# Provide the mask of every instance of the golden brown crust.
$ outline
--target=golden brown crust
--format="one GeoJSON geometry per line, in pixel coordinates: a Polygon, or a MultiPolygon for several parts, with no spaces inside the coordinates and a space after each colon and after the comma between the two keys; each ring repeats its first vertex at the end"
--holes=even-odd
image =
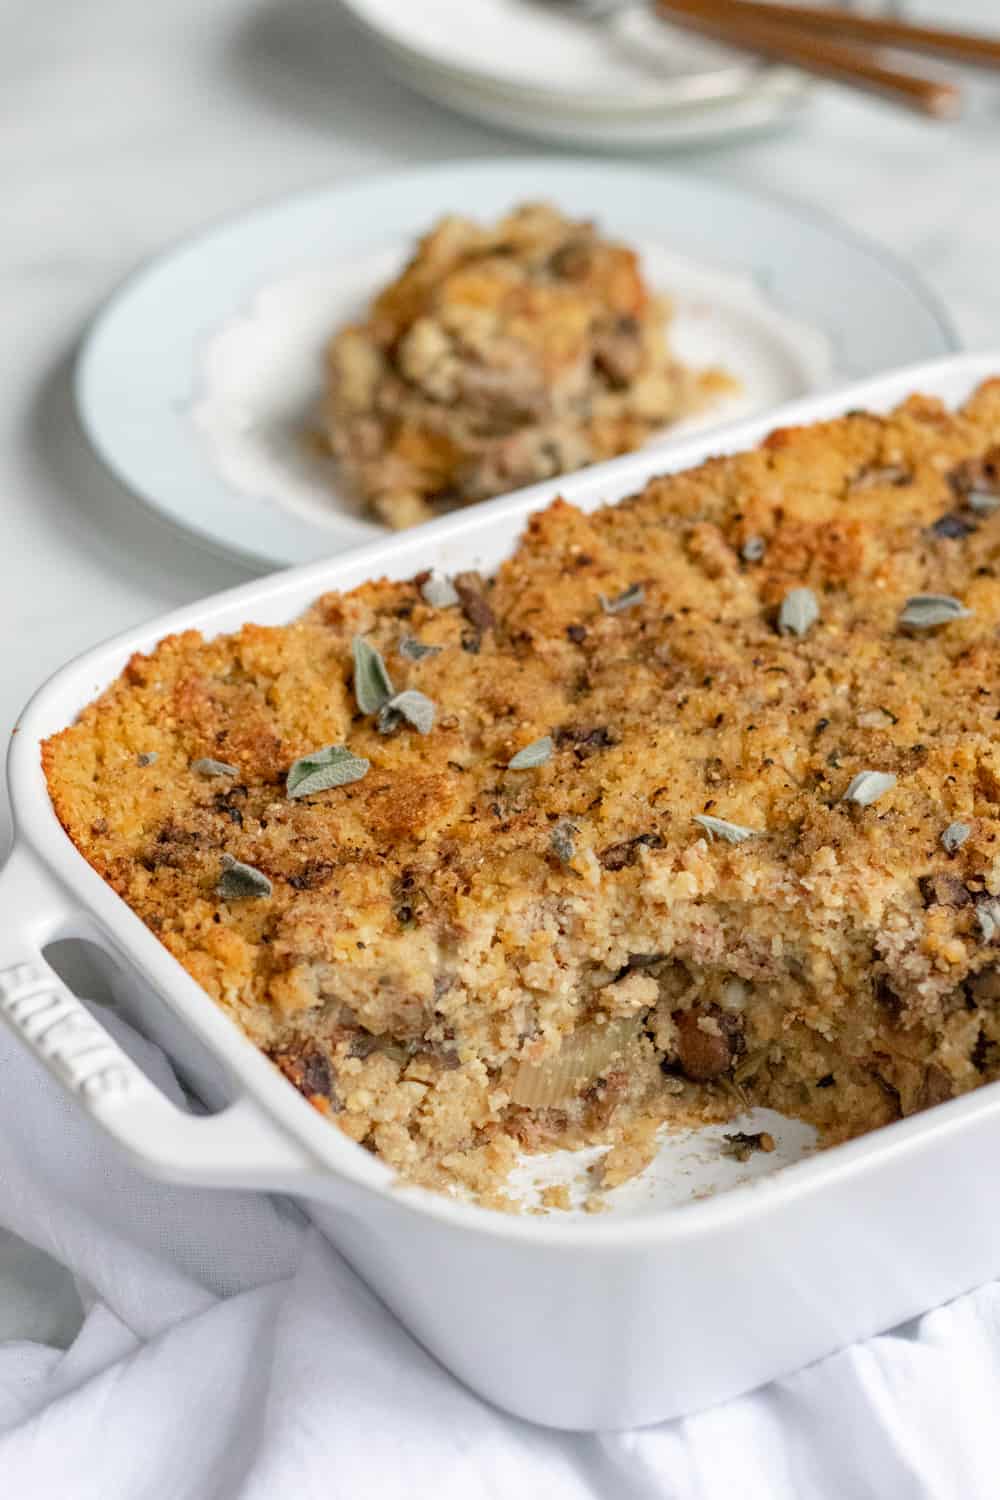
{"type": "Polygon", "coordinates": [[[651,433],[734,385],[721,371],[688,371],[667,350],[664,329],[669,310],[645,286],[634,251],[599,238],[592,224],[567,220],[548,205],[525,205],[488,228],[454,216],[441,221],[421,241],[405,272],[376,298],[365,322],[342,329],[330,345],[324,418],[327,435],[346,479],[384,521],[399,528],[456,505],[498,494],[639,447],[651,433]]]}
{"type": "Polygon", "coordinates": [[[463,581],[464,607],[432,608],[417,583],[378,582],[321,600],[297,623],[204,641],[194,631],[164,640],[43,749],[55,809],[75,844],[199,981],[286,1069],[320,1052],[333,1080],[327,1105],[341,1127],[415,1179],[483,1188],[505,1171],[518,1147],[614,1137],[641,1118],[725,1117],[741,1094],[818,1122],[833,1140],[962,1091],[1000,1072],[997,998],[1000,874],[1000,577],[1000,381],[987,382],[958,414],[915,396],[887,419],[860,412],[833,423],[776,432],[759,449],[655,481],[627,502],[586,516],[560,500],[530,519],[520,545],[492,582],[463,581]],[[396,688],[416,687],[437,703],[437,722],[426,737],[405,724],[387,736],[355,705],[350,640],[359,633],[381,649],[396,688]],[[599,1075],[537,1109],[516,1103],[518,1069],[556,1057],[567,1032],[593,1038],[634,1015],[635,1040],[610,1052],[599,1075]],[[287,798],[283,778],[297,756],[337,743],[372,762],[365,779],[297,801],[287,798]],[[271,898],[222,902],[215,892],[223,852],[255,866],[273,882],[271,898]],[[955,596],[971,613],[923,631],[899,623],[907,598],[924,593],[955,596]],[[820,617],[803,636],[778,632],[778,610],[789,589],[813,589],[820,617]],[[895,775],[896,783],[867,807],[843,799],[861,771],[895,775]],[[544,735],[554,740],[550,760],[526,772],[505,769],[515,752],[544,735]],[[712,841],[694,817],[708,815],[755,831],[743,844],[712,841]],[[190,766],[206,755],[237,767],[236,776],[202,776],[190,766]],[[956,820],[969,826],[964,843],[948,853],[940,836],[956,820]],[[399,651],[404,636],[439,649],[416,662],[399,651]],[[613,601],[639,584],[642,597],[616,612],[613,601]]]}

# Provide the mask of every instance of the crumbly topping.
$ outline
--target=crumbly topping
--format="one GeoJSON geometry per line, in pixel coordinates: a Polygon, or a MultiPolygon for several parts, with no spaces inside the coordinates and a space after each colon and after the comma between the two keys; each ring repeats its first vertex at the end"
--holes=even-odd
{"type": "Polygon", "coordinates": [[[331,343],[325,418],[330,445],[347,479],[381,519],[401,528],[449,509],[632,450],[658,429],[704,404],[735,383],[720,371],[689,371],[669,352],[664,332],[670,309],[643,282],[635,251],[601,238],[591,223],[568,220],[545,204],[523,206],[489,228],[458,217],[445,218],[424,237],[402,275],[376,298],[365,321],[342,330],[331,343]]]}
{"type": "Polygon", "coordinates": [[[995,978],[1000,950],[1000,513],[964,503],[995,471],[1000,445],[1000,381],[988,382],[957,415],[916,396],[887,418],[861,413],[817,427],[777,431],[758,449],[651,482],[640,496],[587,516],[562,501],[531,517],[518,547],[492,580],[464,578],[461,608],[427,600],[427,575],[325,596],[297,622],[205,640],[194,631],[165,639],[43,749],[56,812],[76,845],[187,968],[288,1074],[330,1074],[330,1090],[311,1088],[340,1127],[412,1177],[478,1192],[500,1180],[520,1149],[611,1138],[638,1116],[724,1118],[748,1098],[816,1120],[833,1140],[971,1087],[1000,1070],[995,978]],[[402,715],[388,735],[356,696],[354,640],[378,652],[393,695],[417,691],[436,706],[426,732],[402,715]],[[522,1065],[537,1079],[562,1050],[565,1093],[534,1108],[517,1103],[522,1065]],[[900,622],[908,600],[931,595],[961,600],[962,610],[926,630],[900,622]],[[809,588],[822,607],[804,634],[776,628],[783,599],[809,588]],[[602,604],[639,585],[642,597],[610,614],[602,604]],[[958,535],[934,525],[957,508],[969,522],[958,535]],[[588,1079],[574,1057],[604,1069],[588,1079]]]}

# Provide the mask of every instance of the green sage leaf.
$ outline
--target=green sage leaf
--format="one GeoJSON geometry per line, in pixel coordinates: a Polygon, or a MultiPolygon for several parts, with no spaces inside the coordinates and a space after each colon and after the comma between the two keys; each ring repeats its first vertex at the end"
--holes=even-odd
{"type": "Polygon", "coordinates": [[[381,654],[364,637],[355,636],[351,644],[354,663],[354,690],[357,703],[363,714],[377,713],[394,694],[394,689],[381,654]]]}
{"type": "Polygon", "coordinates": [[[223,852],[222,857],[222,871],[215,887],[216,893],[224,900],[228,901],[267,897],[272,895],[272,884],[268,877],[251,865],[242,862],[223,852]]]}
{"type": "Polygon", "coordinates": [[[208,777],[234,776],[238,775],[238,766],[208,757],[195,760],[191,764],[190,769],[197,774],[208,777]]]}
{"type": "Polygon", "coordinates": [[[958,619],[969,617],[972,612],[953,596],[927,594],[910,597],[899,616],[899,624],[916,629],[927,629],[942,625],[958,619]]]}
{"type": "Polygon", "coordinates": [[[296,760],[289,770],[286,780],[286,791],[289,798],[296,799],[329,789],[349,784],[362,779],[370,768],[370,762],[366,759],[356,756],[343,746],[328,746],[308,754],[296,760]]]}
{"type": "Polygon", "coordinates": [[[404,721],[409,722],[422,735],[429,733],[435,721],[436,706],[432,699],[418,690],[409,689],[396,694],[379,710],[378,729],[383,734],[391,733],[404,721]]]}
{"type": "Polygon", "coordinates": [[[544,736],[530,743],[515,754],[508,764],[508,769],[517,770],[536,768],[547,762],[552,756],[554,746],[552,736],[544,736]]]}

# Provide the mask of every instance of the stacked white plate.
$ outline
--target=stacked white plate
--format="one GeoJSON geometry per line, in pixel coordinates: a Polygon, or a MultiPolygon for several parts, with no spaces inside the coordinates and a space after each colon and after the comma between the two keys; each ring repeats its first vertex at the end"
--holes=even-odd
{"type": "Polygon", "coordinates": [[[373,0],[339,0],[377,47],[390,70],[413,89],[455,110],[520,133],[553,140],[613,148],[694,143],[771,125],[789,117],[807,96],[809,83],[795,70],[763,64],[665,23],[639,0],[605,20],[593,20],[564,0],[373,0]]]}

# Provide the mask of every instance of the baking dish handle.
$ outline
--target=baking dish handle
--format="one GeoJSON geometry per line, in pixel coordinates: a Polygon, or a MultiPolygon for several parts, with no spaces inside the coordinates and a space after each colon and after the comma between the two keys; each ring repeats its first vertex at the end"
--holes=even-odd
{"type": "Polygon", "coordinates": [[[24,850],[17,847],[0,873],[4,926],[0,939],[0,1014],[50,1073],[76,1098],[84,1109],[144,1171],[160,1177],[189,1184],[293,1191],[321,1166],[246,1096],[216,1115],[194,1116],[177,1107],[152,1082],[46,962],[41,949],[67,931],[75,914],[60,889],[24,850]]]}

